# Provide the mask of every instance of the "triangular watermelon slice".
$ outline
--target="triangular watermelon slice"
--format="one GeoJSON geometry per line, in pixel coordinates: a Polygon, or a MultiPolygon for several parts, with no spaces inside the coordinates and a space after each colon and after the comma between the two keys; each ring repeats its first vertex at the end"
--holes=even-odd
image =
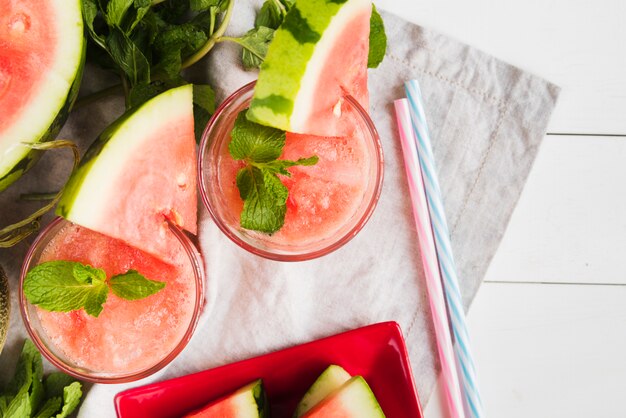
{"type": "Polygon", "coordinates": [[[259,379],[239,389],[233,393],[213,402],[206,406],[183,417],[185,418],[269,418],[269,411],[268,403],[262,381],[259,379]]]}
{"type": "Polygon", "coordinates": [[[298,404],[293,417],[297,418],[302,416],[330,394],[338,389],[353,377],[344,369],[340,366],[336,365],[330,365],[316,380],[309,389],[298,404]]]}
{"type": "Polygon", "coordinates": [[[305,414],[301,418],[335,418],[339,417],[352,418],[385,418],[385,415],[366,381],[360,376],[355,376],[349,380],[337,390],[330,394],[305,414]]]}
{"type": "Polygon", "coordinates": [[[85,56],[85,42],[80,0],[50,0],[30,1],[0,0],[0,110],[2,114],[0,118],[0,192],[16,180],[35,162],[39,152],[32,150],[23,143],[35,143],[54,139],[66,119],[79,88],[85,56]]]}
{"type": "Polygon", "coordinates": [[[368,106],[367,73],[370,21],[372,6],[370,0],[299,0],[289,11],[270,44],[266,58],[261,67],[253,98],[247,115],[250,120],[287,131],[324,136],[341,136],[347,133],[342,125],[342,98],[346,95],[352,95],[366,110],[368,106]]]}
{"type": "Polygon", "coordinates": [[[81,164],[68,181],[57,209],[58,214],[75,223],[108,236],[118,239],[167,261],[173,248],[179,247],[168,225],[167,219],[195,235],[197,227],[197,204],[195,167],[196,159],[192,97],[192,85],[185,85],[165,92],[126,114],[104,131],[87,152],[81,164]]]}

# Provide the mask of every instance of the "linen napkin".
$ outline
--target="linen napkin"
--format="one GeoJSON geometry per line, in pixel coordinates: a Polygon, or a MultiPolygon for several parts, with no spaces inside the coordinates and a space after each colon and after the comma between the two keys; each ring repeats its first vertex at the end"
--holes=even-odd
{"type": "MultiPolygon", "coordinates": [[[[207,303],[197,330],[188,346],[172,364],[155,376],[126,385],[94,385],[86,396],[79,417],[114,416],[112,396],[127,388],[210,368],[377,322],[391,320],[399,322],[405,337],[420,398],[424,405],[435,383],[438,365],[432,324],[397,131],[394,124],[392,101],[404,96],[403,82],[414,77],[420,80],[449,224],[465,308],[469,307],[501,239],[539,147],[559,91],[556,86],[458,42],[383,12],[389,43],[387,54],[380,68],[370,71],[370,112],[380,134],[384,149],[385,175],[381,197],[370,221],[352,241],[333,253],[316,260],[297,263],[282,263],[262,259],[239,248],[218,230],[205,209],[201,206],[199,240],[207,272],[207,303]]],[[[194,70],[190,77],[210,81],[221,100],[257,76],[255,72],[244,72],[239,65],[240,48],[223,42],[201,70],[194,70]]],[[[229,33],[239,36],[251,27],[261,1],[238,1],[229,33]]],[[[17,356],[17,335],[25,335],[22,329],[12,329],[7,346],[10,354],[0,357],[0,367],[17,356]]],[[[85,134],[85,122],[77,119],[75,114],[64,132],[85,134]]],[[[118,102],[97,108],[105,117],[118,102]]],[[[15,284],[18,265],[9,262],[15,284]]],[[[15,251],[23,258],[24,248],[15,251]]],[[[8,261],[2,253],[0,263],[8,261]]]]}

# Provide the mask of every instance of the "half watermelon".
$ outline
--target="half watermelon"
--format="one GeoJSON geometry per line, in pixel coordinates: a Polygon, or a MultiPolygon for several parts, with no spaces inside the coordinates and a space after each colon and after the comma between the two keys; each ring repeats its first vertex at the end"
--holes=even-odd
{"type": "Polygon", "coordinates": [[[135,247],[168,261],[169,248],[176,245],[176,237],[169,229],[168,220],[195,235],[197,227],[197,204],[195,168],[196,156],[192,96],[192,85],[186,85],[165,92],[125,114],[103,132],[86,153],[79,167],[69,179],[57,208],[57,214],[79,225],[123,241],[135,247]]]}
{"type": "Polygon", "coordinates": [[[342,136],[347,134],[341,122],[343,96],[352,95],[364,109],[368,109],[367,71],[370,23],[372,4],[370,0],[299,0],[289,11],[270,44],[266,58],[261,67],[253,98],[247,116],[252,121],[287,131],[322,136],[342,136]]]}
{"type": "Polygon", "coordinates": [[[0,121],[0,192],[19,178],[36,160],[40,153],[23,144],[46,141],[56,137],[68,115],[79,88],[85,57],[86,40],[84,36],[80,0],[44,0],[38,1],[0,0],[0,110],[2,114],[0,121]]]}

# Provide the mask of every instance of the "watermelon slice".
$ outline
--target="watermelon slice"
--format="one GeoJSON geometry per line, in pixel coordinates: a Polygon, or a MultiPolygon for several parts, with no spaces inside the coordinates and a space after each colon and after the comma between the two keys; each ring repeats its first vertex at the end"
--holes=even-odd
{"type": "Polygon", "coordinates": [[[260,379],[241,388],[232,394],[226,396],[200,409],[185,416],[185,418],[269,418],[268,403],[262,381],[260,379]]]}
{"type": "Polygon", "coordinates": [[[316,380],[306,393],[297,406],[294,416],[297,418],[302,416],[321,401],[328,395],[338,389],[348,381],[352,376],[340,366],[336,365],[330,365],[316,380]]]}
{"type": "Polygon", "coordinates": [[[343,97],[349,94],[358,100],[362,107],[368,109],[367,73],[370,21],[372,6],[370,0],[298,0],[286,16],[283,23],[276,32],[260,71],[253,99],[247,115],[250,120],[287,131],[325,136],[340,136],[348,134],[342,124],[341,111],[343,97]]]}
{"type": "Polygon", "coordinates": [[[80,0],[48,0],[36,1],[0,0],[0,107],[2,114],[0,121],[0,191],[6,188],[32,166],[39,154],[22,143],[35,143],[52,139],[57,135],[68,115],[79,88],[85,56],[86,41],[84,37],[80,0]]]}
{"type": "Polygon", "coordinates": [[[306,418],[384,418],[385,416],[373,393],[364,379],[360,376],[355,376],[347,382],[336,391],[332,393],[325,398],[307,413],[302,416],[306,418]]]}
{"type": "Polygon", "coordinates": [[[195,235],[197,227],[197,205],[195,168],[196,158],[192,96],[192,85],[186,85],[165,92],[126,114],[105,130],[86,153],[79,167],[72,175],[65,188],[56,213],[79,225],[123,241],[135,247],[166,260],[169,246],[178,245],[175,236],[169,229],[167,219],[195,235]]]}

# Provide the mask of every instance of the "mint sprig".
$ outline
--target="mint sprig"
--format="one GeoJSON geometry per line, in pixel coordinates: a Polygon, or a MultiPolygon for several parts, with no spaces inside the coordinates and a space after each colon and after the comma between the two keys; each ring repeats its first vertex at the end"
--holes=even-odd
{"type": "Polygon", "coordinates": [[[44,379],[42,357],[32,342],[33,341],[26,339],[12,379],[0,394],[0,416],[4,417],[27,418],[31,417],[40,418],[66,418],[78,407],[82,396],[82,384],[71,377],[60,372],[52,372],[44,379]]]}
{"type": "Polygon", "coordinates": [[[387,44],[387,37],[385,32],[384,23],[382,18],[373,4],[372,5],[372,12],[370,20],[369,46],[368,57],[368,68],[376,68],[383,60],[386,52],[387,44]]]}
{"type": "Polygon", "coordinates": [[[28,272],[24,282],[24,294],[29,302],[49,311],[66,312],[82,309],[91,316],[98,317],[102,311],[108,296],[109,286],[115,295],[126,300],[134,300],[141,299],[156,293],[165,286],[164,282],[149,280],[134,270],[130,270],[126,273],[114,276],[107,282],[104,270],[77,262],[69,261],[49,261],[38,265],[28,272]]]}
{"type": "Polygon", "coordinates": [[[310,166],[318,163],[318,156],[313,156],[299,159],[295,161],[278,159],[282,153],[285,143],[285,132],[280,130],[251,122],[246,117],[247,110],[242,110],[237,117],[231,135],[231,141],[229,145],[229,152],[234,159],[245,161],[247,165],[238,171],[236,181],[244,206],[240,218],[240,223],[243,228],[270,234],[279,230],[284,224],[288,194],[288,190],[277,175],[291,176],[287,168],[295,166],[310,166]]]}

